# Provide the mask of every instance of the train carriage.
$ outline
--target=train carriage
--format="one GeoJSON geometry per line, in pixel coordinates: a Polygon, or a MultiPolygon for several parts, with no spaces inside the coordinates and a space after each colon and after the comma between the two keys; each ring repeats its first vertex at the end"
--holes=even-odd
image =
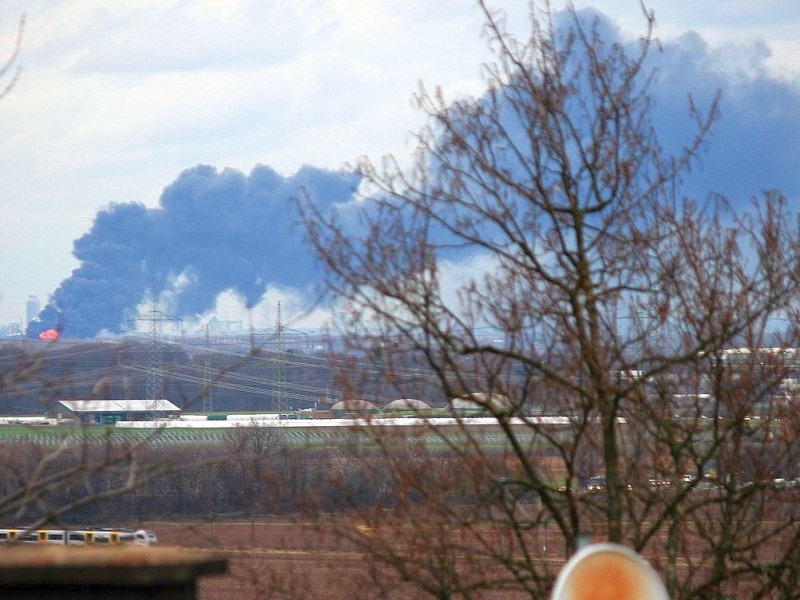
{"type": "Polygon", "coordinates": [[[28,529],[20,527],[16,528],[0,529],[0,544],[9,543],[72,545],[138,545],[149,546],[157,543],[157,537],[152,531],[142,529],[106,528],[98,529],[94,528],[78,529],[28,529]]]}

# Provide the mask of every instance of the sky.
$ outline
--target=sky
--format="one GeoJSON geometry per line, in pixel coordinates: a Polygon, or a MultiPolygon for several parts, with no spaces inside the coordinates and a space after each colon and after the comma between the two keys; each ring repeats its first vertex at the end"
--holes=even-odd
{"type": "MultiPolygon", "coordinates": [[[[152,211],[158,208],[165,189],[177,190],[190,179],[214,191],[218,176],[233,188],[288,189],[309,177],[319,183],[322,197],[341,184],[336,174],[360,156],[407,155],[411,148],[411,133],[425,122],[410,102],[419,82],[443,88],[448,98],[481,93],[480,65],[491,57],[481,37],[481,14],[470,0],[294,0],[290,1],[204,0],[133,0],[117,3],[94,0],[7,0],[0,5],[0,59],[12,55],[20,17],[26,16],[22,46],[11,70],[0,82],[8,82],[16,67],[21,70],[12,91],[0,101],[0,324],[22,319],[28,295],[38,295],[43,304],[82,262],[73,254],[75,241],[103,231],[98,212],[132,202],[152,211]],[[211,171],[196,170],[197,165],[210,165],[211,171]]],[[[785,162],[757,171],[796,192],[797,168],[783,181],[799,154],[792,134],[800,127],[797,99],[800,93],[800,4],[795,0],[653,0],[646,5],[656,13],[656,34],[665,45],[676,44],[682,51],[669,57],[702,57],[703,68],[689,69],[667,59],[666,78],[686,76],[687,87],[719,81],[724,93],[722,115],[734,115],[738,121],[719,134],[720,144],[729,149],[746,125],[761,127],[753,106],[767,107],[772,127],[753,137],[752,152],[762,156],[787,155],[785,162]]],[[[598,0],[574,3],[579,8],[591,6],[615,23],[624,36],[637,36],[644,25],[636,0],[598,0]]],[[[276,300],[299,306],[289,287],[270,287],[255,319],[274,323],[276,300]]],[[[282,225],[274,243],[276,262],[295,269],[290,230],[282,225]]],[[[508,11],[512,29],[527,32],[527,1],[511,0],[496,4],[508,11]]],[[[229,299],[218,304],[220,318],[241,318],[241,304],[229,299]]],[[[709,177],[743,169],[733,160],[709,167],[709,177]]],[[[142,216],[143,231],[151,224],[142,216]]]]}

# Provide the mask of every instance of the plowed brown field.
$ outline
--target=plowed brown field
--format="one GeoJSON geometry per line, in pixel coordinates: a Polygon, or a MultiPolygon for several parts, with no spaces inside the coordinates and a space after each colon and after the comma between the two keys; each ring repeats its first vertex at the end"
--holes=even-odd
{"type": "MultiPolygon", "coordinates": [[[[389,574],[375,572],[375,566],[360,553],[339,539],[316,532],[309,526],[278,520],[253,520],[197,523],[162,522],[145,525],[157,533],[160,545],[211,550],[225,554],[229,560],[228,575],[200,578],[198,594],[199,600],[312,599],[350,599],[385,598],[389,600],[422,598],[418,590],[392,579],[389,574]]],[[[505,600],[512,597],[506,594],[480,596],[505,600]]]]}
{"type": "Polygon", "coordinates": [[[343,545],[340,541],[325,537],[304,526],[284,521],[257,520],[248,522],[180,523],[156,523],[147,525],[157,533],[160,545],[207,549],[225,554],[229,560],[229,573],[224,576],[207,577],[200,580],[198,597],[202,600],[244,600],[270,598],[319,599],[374,597],[374,592],[365,595],[368,565],[361,554],[343,545]]]}

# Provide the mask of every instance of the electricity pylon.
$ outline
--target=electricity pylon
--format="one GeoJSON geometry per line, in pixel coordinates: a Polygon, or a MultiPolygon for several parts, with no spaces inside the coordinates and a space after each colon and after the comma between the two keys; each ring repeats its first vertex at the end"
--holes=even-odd
{"type": "Polygon", "coordinates": [[[281,302],[279,301],[277,307],[277,314],[275,330],[276,330],[276,356],[274,374],[274,382],[277,392],[277,409],[279,417],[286,411],[286,393],[284,367],[285,356],[284,353],[284,334],[285,332],[282,320],[281,307],[281,302]]]}
{"type": "Polygon", "coordinates": [[[159,341],[159,336],[161,329],[161,324],[165,322],[180,322],[180,319],[157,310],[154,299],[151,310],[144,315],[131,319],[133,321],[149,322],[149,339],[147,347],[148,376],[146,382],[146,393],[150,415],[154,418],[157,402],[163,398],[161,371],[161,357],[159,341]]]}

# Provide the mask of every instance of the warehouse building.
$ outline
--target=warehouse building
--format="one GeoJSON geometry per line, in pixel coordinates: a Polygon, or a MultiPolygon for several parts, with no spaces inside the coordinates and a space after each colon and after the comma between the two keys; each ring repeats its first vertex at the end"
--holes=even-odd
{"type": "Polygon", "coordinates": [[[65,400],[59,401],[53,410],[51,416],[61,419],[73,419],[82,423],[93,424],[112,424],[118,421],[136,421],[158,419],[175,418],[179,417],[181,409],[169,401],[164,399],[150,400],[138,399],[136,400],[65,400]]]}

